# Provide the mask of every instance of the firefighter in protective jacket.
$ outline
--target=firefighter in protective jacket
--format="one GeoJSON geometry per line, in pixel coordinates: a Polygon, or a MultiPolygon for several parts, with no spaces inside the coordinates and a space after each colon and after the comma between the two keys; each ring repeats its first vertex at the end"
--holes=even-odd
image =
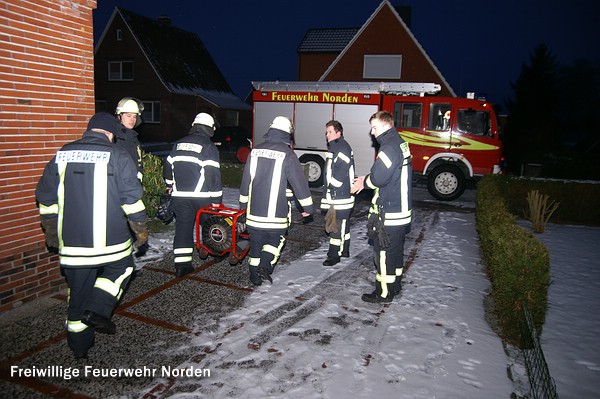
{"type": "Polygon", "coordinates": [[[326,230],[330,236],[327,258],[323,263],[324,266],[332,266],[340,262],[340,257],[349,257],[350,235],[349,219],[354,203],[354,197],[350,191],[355,176],[353,150],[343,136],[343,127],[339,121],[333,120],[326,123],[326,139],[328,143],[328,149],[325,170],[323,197],[321,201],[321,209],[327,211],[326,220],[326,230]]]}
{"type": "Polygon", "coordinates": [[[240,191],[240,209],[246,209],[246,221],[250,238],[249,263],[250,279],[253,284],[260,285],[264,279],[272,282],[271,274],[280,256],[291,217],[291,205],[286,194],[289,185],[303,210],[302,217],[307,217],[314,212],[312,197],[299,160],[291,148],[292,133],[293,129],[289,119],[279,115],[273,121],[264,137],[265,141],[252,149],[244,169],[240,191]]]}
{"type": "Polygon", "coordinates": [[[65,276],[69,290],[67,329],[68,344],[77,358],[85,358],[95,339],[94,332],[114,334],[117,328],[111,318],[114,307],[121,296],[134,269],[132,251],[148,239],[145,208],[142,202],[142,187],[136,176],[136,167],[126,151],[112,143],[117,131],[120,127],[114,116],[107,113],[98,113],[91,118],[87,130],[81,139],[65,145],[46,166],[37,186],[36,193],[42,223],[48,247],[58,251],[60,265],[65,276]],[[132,244],[132,239],[128,225],[136,232],[136,242],[132,244]]]}
{"type": "Polygon", "coordinates": [[[372,134],[380,145],[377,157],[368,175],[356,178],[352,192],[357,194],[364,188],[374,189],[367,227],[369,238],[373,240],[375,266],[377,271],[375,289],[372,293],[362,294],[362,300],[374,303],[382,303],[391,302],[395,295],[399,295],[401,288],[400,283],[404,261],[404,248],[405,234],[409,232],[412,219],[412,158],[408,144],[400,136],[394,126],[393,115],[386,111],[379,111],[371,116],[370,121],[372,134]]]}
{"type": "Polygon", "coordinates": [[[222,201],[222,184],[218,149],[210,139],[214,134],[215,128],[215,122],[212,116],[206,113],[199,113],[194,119],[189,134],[175,143],[164,165],[164,178],[172,197],[172,205],[176,220],[176,230],[174,240],[174,257],[176,276],[180,277],[193,272],[192,259],[194,248],[194,227],[197,212],[200,208],[211,205],[219,205],[222,201]]]}

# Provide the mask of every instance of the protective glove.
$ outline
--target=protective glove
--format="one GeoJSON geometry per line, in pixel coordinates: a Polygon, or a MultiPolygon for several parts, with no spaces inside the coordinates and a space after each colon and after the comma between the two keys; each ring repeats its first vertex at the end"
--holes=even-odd
{"type": "Polygon", "coordinates": [[[328,233],[336,233],[340,230],[339,229],[337,221],[336,213],[332,206],[331,205],[325,216],[325,231],[328,233]]]}
{"type": "Polygon", "coordinates": [[[172,209],[171,199],[171,195],[168,193],[164,193],[166,194],[161,195],[159,204],[157,210],[156,216],[160,220],[165,224],[171,223],[174,218],[174,213],[172,209]]]}
{"type": "Polygon", "coordinates": [[[390,240],[388,235],[384,227],[384,224],[380,214],[372,213],[369,216],[367,223],[367,234],[369,238],[373,240],[377,239],[381,248],[384,249],[390,246],[390,240]]]}
{"type": "Polygon", "coordinates": [[[140,247],[147,242],[148,238],[148,231],[146,221],[142,222],[138,222],[130,220],[128,220],[129,225],[135,234],[136,236],[136,242],[133,244],[136,249],[140,247]]]}
{"type": "Polygon", "coordinates": [[[380,217],[378,218],[379,222],[377,225],[377,237],[379,242],[380,248],[385,249],[389,247],[391,242],[383,224],[383,221],[380,217]]]}
{"type": "Polygon", "coordinates": [[[46,245],[51,252],[58,252],[59,244],[57,228],[58,219],[53,217],[54,218],[50,218],[42,219],[41,222],[45,236],[46,245]]]}

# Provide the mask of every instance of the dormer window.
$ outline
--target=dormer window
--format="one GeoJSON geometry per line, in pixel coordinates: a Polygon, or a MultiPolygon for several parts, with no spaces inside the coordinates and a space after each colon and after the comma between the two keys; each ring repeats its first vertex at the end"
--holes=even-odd
{"type": "Polygon", "coordinates": [[[116,32],[116,40],[118,41],[122,41],[123,39],[123,34],[122,29],[117,29],[116,32]]]}

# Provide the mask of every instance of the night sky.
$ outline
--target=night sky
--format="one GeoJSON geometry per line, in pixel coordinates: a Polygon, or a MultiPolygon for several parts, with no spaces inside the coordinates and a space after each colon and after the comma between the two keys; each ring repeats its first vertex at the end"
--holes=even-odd
{"type": "MultiPolygon", "coordinates": [[[[410,5],[412,9],[411,31],[457,94],[462,96],[471,91],[484,96],[490,101],[503,105],[513,94],[510,83],[516,80],[524,63],[528,63],[535,47],[543,42],[561,65],[569,65],[579,58],[600,63],[600,3],[596,0],[573,0],[569,1],[543,0],[400,0],[390,2],[394,5],[410,5]]],[[[272,80],[297,80],[297,48],[308,29],[361,27],[380,4],[381,0],[305,0],[299,1],[277,0],[98,0],[98,6],[94,13],[95,38],[99,37],[116,5],[151,18],[166,15],[171,18],[173,26],[198,34],[236,94],[243,99],[251,91],[251,81],[272,80]]]]}

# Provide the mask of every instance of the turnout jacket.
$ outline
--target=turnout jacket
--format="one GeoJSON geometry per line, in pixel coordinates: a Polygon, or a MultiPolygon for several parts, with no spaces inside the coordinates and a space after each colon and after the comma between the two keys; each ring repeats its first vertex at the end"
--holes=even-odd
{"type": "Polygon", "coordinates": [[[202,199],[208,199],[215,204],[220,204],[222,200],[222,185],[218,150],[209,137],[209,133],[205,130],[210,128],[203,125],[194,125],[191,129],[189,135],[176,142],[164,165],[163,176],[167,185],[172,186],[172,197],[180,197],[202,199]]]}
{"type": "Polygon", "coordinates": [[[375,161],[371,168],[370,172],[365,178],[365,186],[374,190],[370,213],[383,213],[385,226],[400,226],[410,224],[412,220],[412,158],[408,144],[400,136],[395,128],[391,128],[377,137],[380,148],[375,161]]]}
{"type": "Polygon", "coordinates": [[[353,181],[355,177],[353,151],[343,136],[328,143],[328,151],[326,155],[326,162],[324,180],[323,197],[321,200],[321,209],[328,209],[333,205],[334,210],[342,210],[351,209],[354,204],[354,197],[350,192],[353,181]]]}
{"type": "Polygon", "coordinates": [[[270,128],[264,136],[265,141],[254,148],[251,152],[244,169],[240,191],[240,209],[246,209],[246,221],[248,226],[263,229],[286,229],[289,225],[289,221],[291,214],[291,207],[286,194],[288,183],[305,212],[314,213],[314,208],[310,191],[298,158],[291,148],[291,137],[286,131],[270,128]]]}
{"type": "Polygon", "coordinates": [[[130,155],[132,159],[136,166],[138,179],[142,182],[143,174],[143,169],[142,156],[140,144],[138,138],[138,134],[135,130],[129,129],[122,125],[120,129],[115,136],[115,144],[125,149],[130,155]]]}
{"type": "Polygon", "coordinates": [[[61,267],[89,267],[98,266],[125,258],[132,253],[132,242],[127,220],[142,222],[146,221],[145,207],[142,201],[142,185],[136,177],[136,168],[130,156],[124,149],[113,144],[102,132],[86,131],[81,139],[63,146],[46,166],[36,188],[36,198],[39,204],[40,218],[45,219],[56,219],[59,243],[59,255],[61,267]]]}

